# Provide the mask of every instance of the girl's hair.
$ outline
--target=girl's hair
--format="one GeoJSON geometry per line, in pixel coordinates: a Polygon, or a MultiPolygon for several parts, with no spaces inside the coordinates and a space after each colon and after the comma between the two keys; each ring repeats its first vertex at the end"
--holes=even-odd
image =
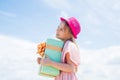
{"type": "MultiPolygon", "coordinates": [[[[68,40],[72,41],[78,48],[78,46],[74,37],[73,36],[69,39],[68,40]]],[[[69,29],[70,34],[72,34],[73,35],[68,23],[64,21],[65,23],[65,27],[68,27],[69,29]]]]}

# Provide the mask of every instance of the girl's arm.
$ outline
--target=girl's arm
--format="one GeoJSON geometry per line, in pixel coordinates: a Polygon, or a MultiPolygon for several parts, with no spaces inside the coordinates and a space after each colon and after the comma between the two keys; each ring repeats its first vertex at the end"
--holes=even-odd
{"type": "Polygon", "coordinates": [[[67,63],[59,63],[52,61],[48,58],[43,59],[41,62],[43,65],[52,66],[62,71],[67,72],[75,72],[77,68],[75,64],[70,60],[70,56],[69,53],[66,53],[66,58],[65,56],[66,62],[67,63]]]}

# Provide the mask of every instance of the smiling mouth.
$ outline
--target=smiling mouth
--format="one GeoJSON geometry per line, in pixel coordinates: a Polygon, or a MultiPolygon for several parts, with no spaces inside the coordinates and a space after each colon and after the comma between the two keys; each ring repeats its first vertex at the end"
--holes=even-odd
{"type": "Polygon", "coordinates": [[[59,36],[59,34],[56,34],[56,36],[59,36]]]}

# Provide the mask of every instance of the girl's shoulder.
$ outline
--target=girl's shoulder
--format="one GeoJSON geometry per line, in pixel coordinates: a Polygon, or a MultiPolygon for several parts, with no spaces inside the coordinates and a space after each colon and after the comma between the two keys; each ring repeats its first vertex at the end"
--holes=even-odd
{"type": "Polygon", "coordinates": [[[69,40],[67,42],[66,40],[64,47],[68,47],[72,49],[77,48],[76,44],[73,42],[69,40]]]}
{"type": "Polygon", "coordinates": [[[64,43],[68,45],[68,44],[71,45],[75,45],[75,43],[69,40],[68,40],[64,43]]]}

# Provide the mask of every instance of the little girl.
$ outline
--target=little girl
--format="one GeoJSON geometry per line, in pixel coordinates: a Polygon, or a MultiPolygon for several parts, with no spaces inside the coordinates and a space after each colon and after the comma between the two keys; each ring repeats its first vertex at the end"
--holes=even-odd
{"type": "Polygon", "coordinates": [[[77,76],[75,75],[77,74],[75,74],[78,69],[78,67],[80,64],[80,54],[77,44],[75,43],[75,39],[77,39],[77,35],[80,33],[81,29],[79,22],[73,17],[71,17],[67,19],[63,18],[59,18],[61,19],[61,22],[58,27],[56,32],[56,36],[57,38],[62,40],[63,42],[64,40],[64,46],[62,52],[62,57],[61,61],[63,62],[59,63],[55,62],[51,60],[47,57],[46,58],[42,60],[39,58],[38,57],[37,61],[39,65],[41,63],[42,65],[51,66],[52,66],[60,70],[61,72],[59,76],[55,77],[55,80],[78,80],[77,76]]]}

